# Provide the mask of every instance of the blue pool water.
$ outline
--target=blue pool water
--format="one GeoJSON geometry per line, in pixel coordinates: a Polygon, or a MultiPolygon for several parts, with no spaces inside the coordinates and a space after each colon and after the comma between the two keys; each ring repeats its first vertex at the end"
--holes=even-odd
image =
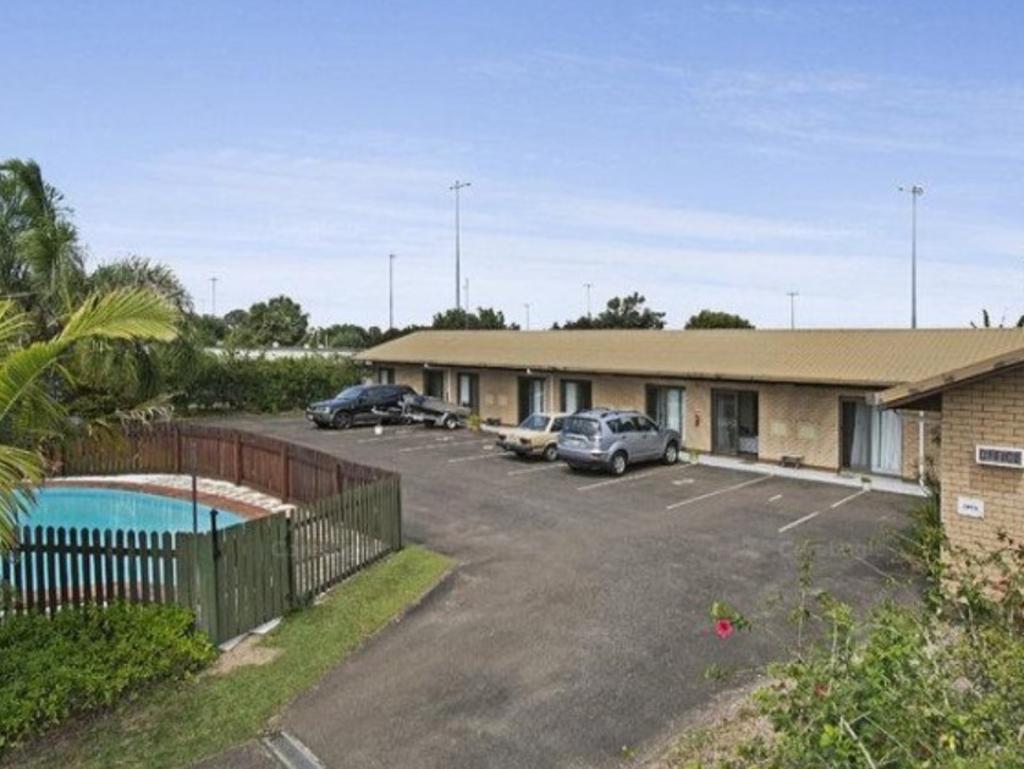
{"type": "MultiPolygon", "coordinates": [[[[193,508],[192,501],[147,493],[120,489],[54,486],[37,490],[34,503],[26,513],[19,516],[18,526],[32,526],[101,529],[117,529],[156,532],[191,532],[193,528],[193,508]]],[[[217,524],[220,529],[241,523],[245,520],[238,515],[218,508],[217,524]]],[[[200,503],[198,507],[198,531],[203,532],[210,529],[210,506],[200,503]]]]}

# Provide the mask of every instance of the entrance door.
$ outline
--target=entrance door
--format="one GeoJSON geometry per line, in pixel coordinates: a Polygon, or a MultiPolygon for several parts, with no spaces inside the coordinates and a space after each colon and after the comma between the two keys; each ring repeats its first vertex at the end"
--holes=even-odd
{"type": "Polygon", "coordinates": [[[713,394],[712,406],[713,412],[713,449],[716,453],[758,455],[758,396],[756,392],[747,391],[715,390],[713,394]]]}
{"type": "Polygon", "coordinates": [[[424,380],[423,389],[424,395],[440,399],[445,399],[445,372],[441,370],[431,369],[426,369],[424,372],[424,380]]]}
{"type": "Polygon", "coordinates": [[[545,386],[545,380],[541,378],[529,377],[519,377],[519,423],[534,413],[543,412],[545,408],[545,400],[544,396],[545,386]]]}
{"type": "Polygon", "coordinates": [[[685,392],[682,388],[657,386],[650,385],[647,390],[647,413],[660,427],[675,430],[680,434],[681,439],[685,444],[685,392]]]}
{"type": "Polygon", "coordinates": [[[477,374],[473,373],[460,372],[458,375],[458,405],[468,407],[472,413],[479,413],[479,378],[477,374]]]}
{"type": "Polygon", "coordinates": [[[841,467],[855,471],[894,475],[899,475],[902,470],[902,420],[895,412],[878,409],[861,400],[843,399],[841,403],[841,467]]]}

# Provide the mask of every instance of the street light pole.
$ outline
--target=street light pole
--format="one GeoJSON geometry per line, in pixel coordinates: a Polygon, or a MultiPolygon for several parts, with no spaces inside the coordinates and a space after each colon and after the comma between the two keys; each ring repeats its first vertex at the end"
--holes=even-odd
{"type": "Polygon", "coordinates": [[[211,315],[216,318],[216,285],[219,279],[215,276],[210,278],[211,288],[211,315]]]}
{"type": "Polygon", "coordinates": [[[460,298],[461,289],[460,270],[460,190],[467,187],[471,186],[471,182],[462,182],[457,180],[448,188],[455,192],[455,295],[456,303],[455,308],[459,309],[461,305],[460,298]]]}
{"type": "Polygon", "coordinates": [[[397,256],[393,253],[389,253],[388,258],[388,263],[389,273],[388,277],[389,287],[389,330],[394,328],[394,294],[393,290],[394,284],[394,261],[397,256]]]}
{"type": "Polygon", "coordinates": [[[915,184],[908,187],[899,186],[899,191],[910,193],[912,200],[912,222],[911,263],[911,328],[917,328],[917,199],[925,193],[922,186],[915,184]]]}
{"type": "Polygon", "coordinates": [[[790,301],[790,310],[791,330],[795,329],[795,298],[800,294],[795,291],[791,291],[786,293],[788,294],[790,301]]]}
{"type": "Polygon", "coordinates": [[[530,331],[530,313],[531,303],[524,303],[525,313],[525,330],[530,331]]]}
{"type": "Polygon", "coordinates": [[[587,318],[591,319],[592,315],[591,308],[591,291],[593,284],[589,282],[583,284],[585,288],[586,292],[586,306],[587,318]]]}

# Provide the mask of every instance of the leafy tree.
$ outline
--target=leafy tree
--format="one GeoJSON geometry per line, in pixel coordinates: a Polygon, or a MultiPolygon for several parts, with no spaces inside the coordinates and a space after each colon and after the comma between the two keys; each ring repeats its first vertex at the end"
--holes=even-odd
{"type": "Polygon", "coordinates": [[[55,393],[55,381],[68,386],[72,375],[62,362],[77,346],[100,340],[116,340],[132,342],[144,339],[170,341],[176,336],[176,310],[156,293],[146,289],[118,289],[102,294],[91,294],[69,315],[60,331],[49,338],[25,343],[25,333],[34,320],[11,300],[0,301],[0,433],[4,441],[0,446],[0,538],[6,545],[11,542],[14,515],[28,504],[22,492],[26,483],[37,485],[44,477],[43,448],[48,440],[67,430],[69,411],[55,393]]]}
{"type": "Polygon", "coordinates": [[[298,345],[305,338],[308,327],[308,314],[303,312],[300,304],[286,296],[281,295],[262,302],[257,302],[251,306],[243,319],[233,312],[224,318],[230,323],[238,319],[238,325],[232,329],[228,341],[235,347],[267,347],[275,345],[288,346],[298,345]]]}
{"type": "Polygon", "coordinates": [[[334,324],[324,328],[316,329],[309,334],[315,345],[335,349],[362,349],[366,347],[367,335],[366,329],[356,324],[345,323],[347,324],[334,324]]]}
{"type": "Polygon", "coordinates": [[[203,347],[210,347],[219,345],[224,341],[229,331],[229,327],[224,318],[207,314],[191,316],[190,321],[194,329],[196,341],[203,347]]]}
{"type": "Polygon", "coordinates": [[[552,328],[577,329],[663,329],[665,325],[665,313],[652,310],[646,306],[646,298],[635,291],[634,293],[624,297],[614,297],[608,301],[604,310],[595,317],[583,316],[574,321],[567,321],[561,327],[556,323],[552,328]]]}
{"type": "MultiPolygon", "coordinates": [[[[974,328],[991,328],[992,326],[990,314],[987,309],[982,309],[982,320],[980,326],[972,321],[970,325],[974,328]]],[[[1016,328],[1024,328],[1024,315],[1021,315],[1018,319],[1015,325],[1016,328]]],[[[1003,320],[1001,320],[997,328],[1004,328],[1005,324],[1003,320]]]]}
{"type": "Polygon", "coordinates": [[[502,311],[491,308],[480,307],[473,313],[461,308],[451,308],[442,313],[435,313],[432,324],[432,329],[447,330],[470,329],[475,330],[487,329],[491,330],[518,329],[518,325],[514,324],[508,325],[502,311]]]}
{"type": "Polygon", "coordinates": [[[748,320],[737,314],[707,309],[703,309],[698,313],[690,317],[685,326],[686,329],[753,329],[754,325],[748,320]]]}

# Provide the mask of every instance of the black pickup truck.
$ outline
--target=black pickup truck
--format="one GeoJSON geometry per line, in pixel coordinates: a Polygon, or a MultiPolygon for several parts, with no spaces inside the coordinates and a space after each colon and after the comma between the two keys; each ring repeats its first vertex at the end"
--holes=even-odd
{"type": "Polygon", "coordinates": [[[408,386],[387,384],[388,385],[358,385],[347,388],[333,398],[311,404],[306,408],[306,418],[319,428],[329,427],[344,429],[360,424],[376,424],[385,421],[400,421],[402,417],[402,398],[410,394],[415,395],[415,391],[408,386]]]}

